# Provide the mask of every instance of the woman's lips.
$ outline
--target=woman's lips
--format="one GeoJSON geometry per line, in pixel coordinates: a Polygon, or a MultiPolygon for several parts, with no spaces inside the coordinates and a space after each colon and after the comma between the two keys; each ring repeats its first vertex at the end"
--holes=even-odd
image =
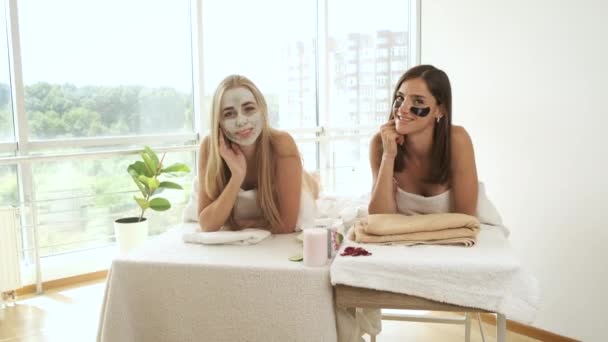
{"type": "Polygon", "coordinates": [[[238,137],[243,139],[249,137],[253,131],[253,128],[247,128],[249,129],[242,130],[237,132],[236,135],[238,137]]]}
{"type": "Polygon", "coordinates": [[[398,118],[395,122],[395,127],[400,127],[400,126],[404,127],[408,126],[413,123],[416,119],[404,117],[400,118],[400,119],[398,118]]]}
{"type": "Polygon", "coordinates": [[[402,117],[398,117],[398,122],[411,122],[415,120],[414,118],[411,118],[403,116],[402,117]]]}

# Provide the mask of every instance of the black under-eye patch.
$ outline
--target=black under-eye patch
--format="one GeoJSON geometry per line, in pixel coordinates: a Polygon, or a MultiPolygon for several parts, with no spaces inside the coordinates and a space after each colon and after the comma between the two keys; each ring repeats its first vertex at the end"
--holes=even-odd
{"type": "MultiPolygon", "coordinates": [[[[427,116],[430,112],[430,107],[416,107],[412,106],[409,111],[419,117],[423,117],[427,116]]],[[[393,104],[393,109],[398,109],[403,103],[404,99],[400,97],[396,97],[393,104]]]]}
{"type": "Polygon", "coordinates": [[[430,107],[410,107],[410,111],[419,117],[423,117],[427,116],[430,112],[430,107]]]}

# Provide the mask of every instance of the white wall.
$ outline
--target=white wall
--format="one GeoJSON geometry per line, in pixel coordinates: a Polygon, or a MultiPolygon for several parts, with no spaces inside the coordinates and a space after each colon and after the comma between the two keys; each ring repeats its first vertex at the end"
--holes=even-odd
{"type": "Polygon", "coordinates": [[[608,341],[608,42],[608,2],[587,0],[576,1],[472,0],[422,0],[421,62],[433,64],[447,72],[452,82],[454,102],[454,122],[464,126],[472,136],[475,147],[480,179],[485,182],[490,196],[501,211],[506,223],[512,231],[511,240],[521,257],[540,281],[543,299],[534,326],[563,335],[587,341],[608,341]]]}

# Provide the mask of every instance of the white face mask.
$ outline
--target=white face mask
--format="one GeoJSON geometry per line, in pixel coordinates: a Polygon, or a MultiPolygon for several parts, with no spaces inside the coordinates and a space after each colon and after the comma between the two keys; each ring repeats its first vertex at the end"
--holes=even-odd
{"type": "Polygon", "coordinates": [[[220,121],[225,135],[229,140],[237,144],[246,146],[255,143],[262,130],[262,115],[258,108],[258,105],[252,92],[243,86],[225,91],[224,95],[221,102],[220,121]]]}

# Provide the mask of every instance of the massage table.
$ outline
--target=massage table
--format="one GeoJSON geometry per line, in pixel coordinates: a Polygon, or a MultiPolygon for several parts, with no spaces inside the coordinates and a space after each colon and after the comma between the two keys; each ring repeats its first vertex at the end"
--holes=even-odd
{"type": "Polygon", "coordinates": [[[331,281],[334,286],[336,305],[345,308],[372,308],[466,312],[464,319],[448,318],[433,318],[410,315],[383,315],[383,319],[396,320],[465,324],[465,341],[470,339],[470,313],[492,312],[497,314],[497,342],[506,342],[506,317],[527,323],[532,321],[538,305],[539,290],[537,282],[522,266],[512,250],[502,228],[482,225],[476,245],[472,247],[444,246],[391,246],[360,244],[346,239],[340,251],[349,246],[362,247],[371,252],[372,256],[337,256],[330,267],[331,281]]]}

